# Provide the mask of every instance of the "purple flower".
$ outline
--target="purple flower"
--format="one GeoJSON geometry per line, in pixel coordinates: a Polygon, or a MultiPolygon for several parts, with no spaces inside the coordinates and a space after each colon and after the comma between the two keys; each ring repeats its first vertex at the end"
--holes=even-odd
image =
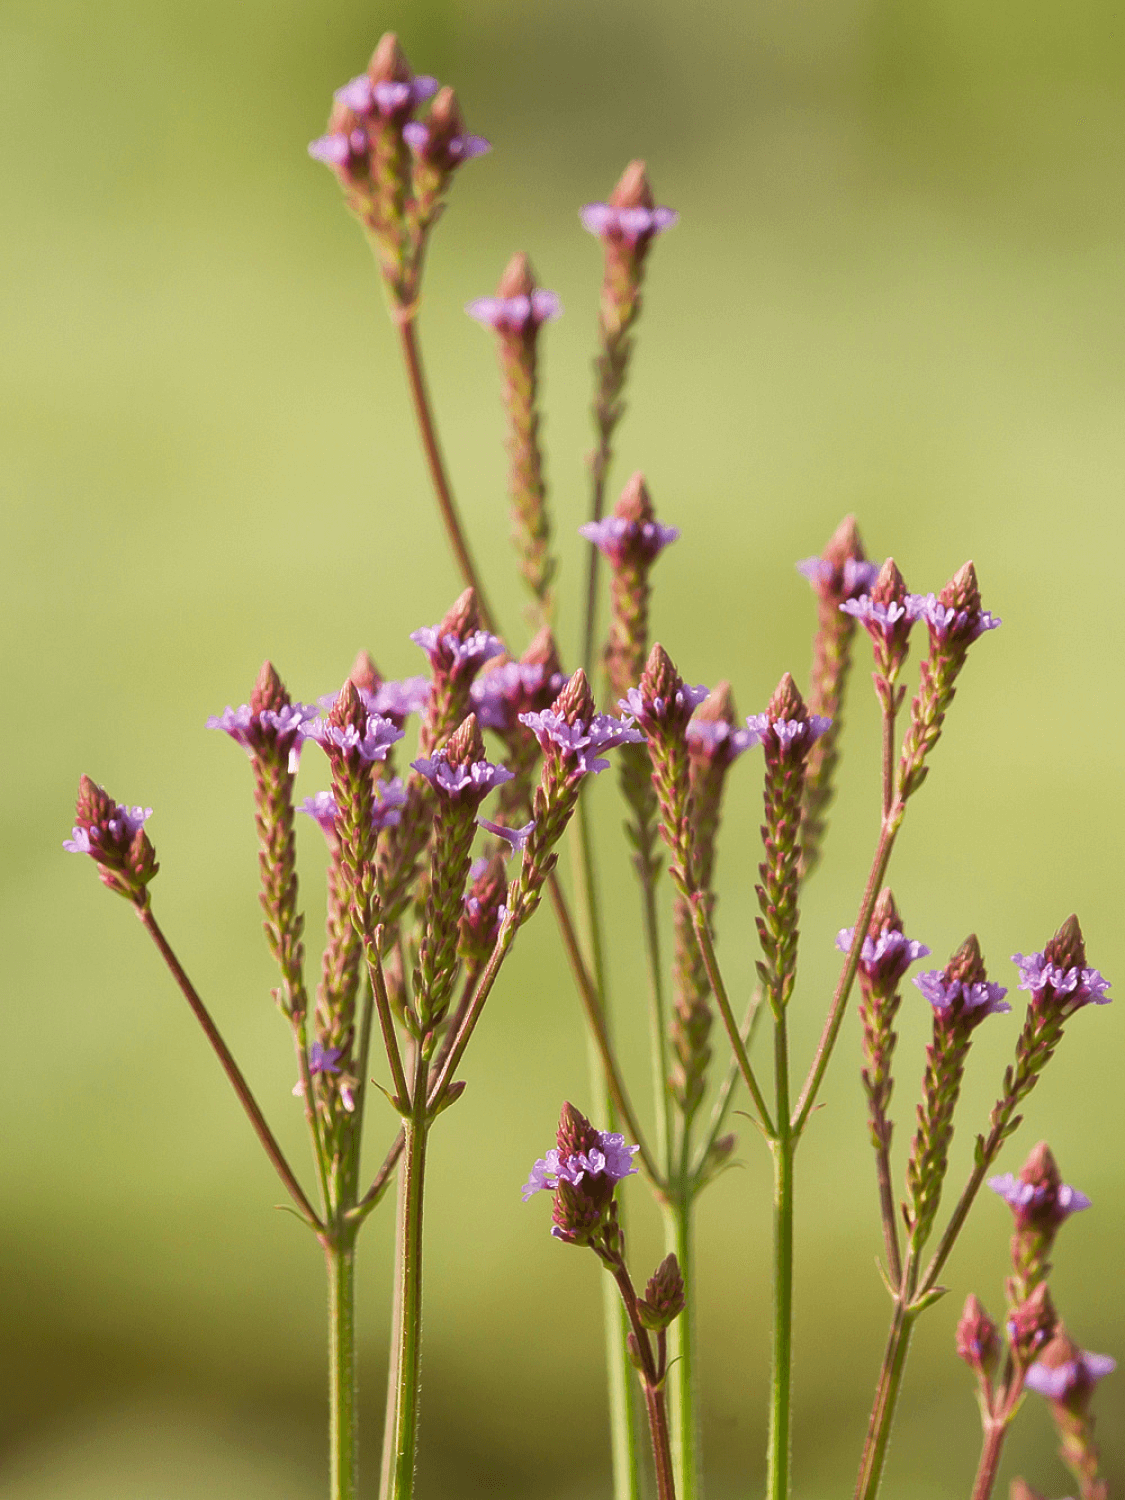
{"type": "Polygon", "coordinates": [[[916,618],[924,618],[935,641],[945,641],[951,633],[957,635],[964,644],[969,644],[985,632],[999,627],[1002,621],[984,609],[955,609],[942,604],[934,593],[923,596],[911,596],[919,601],[916,618]]]}
{"type": "Polygon", "coordinates": [[[659,696],[648,699],[640,687],[633,687],[627,690],[626,697],[620,700],[617,705],[626,715],[630,714],[643,721],[648,720],[662,721],[670,715],[685,719],[709,696],[709,689],[703,685],[691,686],[682,684],[668,701],[659,696]]]}
{"type": "Polygon", "coordinates": [[[1069,1014],[1089,1003],[1108,1004],[1113,999],[1106,992],[1110,986],[1098,970],[1084,967],[1062,968],[1047,961],[1044,951],[1029,955],[1013,954],[1012,960],[1020,969],[1019,988],[1030,993],[1034,1004],[1040,1001],[1048,989],[1052,998],[1061,1002],[1069,1014]]]}
{"type": "Polygon", "coordinates": [[[1056,1227],[1071,1214],[1091,1207],[1091,1200],[1084,1194],[1068,1184],[1045,1182],[1028,1182],[1010,1173],[988,1178],[988,1186],[1009,1204],[1021,1222],[1031,1221],[1048,1213],[1056,1227]]]}
{"type": "Polygon", "coordinates": [[[677,540],[681,534],[679,528],[665,525],[655,519],[639,521],[612,515],[602,520],[584,523],[578,529],[580,535],[592,542],[615,567],[619,567],[624,561],[638,559],[646,564],[652,562],[666,546],[677,540]]]}
{"type": "MultiPolygon", "coordinates": [[[[372,826],[379,831],[389,827],[398,826],[401,820],[401,811],[406,801],[406,793],[401,779],[396,777],[389,782],[376,784],[374,788],[375,799],[372,810],[372,826]]],[[[313,818],[327,838],[335,837],[338,810],[334,795],[329,791],[321,791],[303,800],[296,810],[313,818]]]]}
{"type": "Polygon", "coordinates": [[[635,1175],[637,1170],[632,1164],[632,1157],[640,1148],[635,1145],[626,1145],[622,1134],[598,1132],[599,1146],[563,1158],[559,1150],[552,1149],[534,1164],[528,1182],[522,1187],[522,1198],[525,1203],[539,1191],[554,1191],[561,1179],[576,1187],[585,1177],[602,1178],[613,1184],[629,1175],[635,1175]]]}
{"type": "Polygon", "coordinates": [[[832,588],[838,574],[840,578],[840,591],[849,599],[870,589],[878,576],[878,565],[865,559],[846,557],[841,569],[827,558],[815,556],[798,561],[796,568],[818,592],[832,588]]]}
{"type": "Polygon", "coordinates": [[[956,979],[946,979],[945,971],[937,970],[917,975],[913,981],[938,1014],[944,1017],[952,1012],[976,1022],[991,1014],[1008,1012],[1012,1008],[1003,998],[1007,992],[1005,987],[991,981],[967,982],[956,979]]]}
{"type": "Polygon", "coordinates": [[[862,623],[869,632],[881,634],[889,643],[904,620],[908,626],[924,615],[925,598],[921,595],[907,594],[903,603],[892,600],[885,603],[874,600],[870,594],[866,593],[859,597],[847,599],[839,606],[841,610],[862,623]]]}
{"type": "Polygon", "coordinates": [[[440,625],[417,628],[409,638],[426,653],[435,672],[439,671],[450,672],[467,669],[478,669],[484,662],[504,652],[504,645],[497,637],[484,630],[473,631],[463,639],[453,632],[440,634],[440,625]]]}
{"type": "Polygon", "coordinates": [[[634,246],[642,239],[647,240],[675,225],[679,218],[678,212],[668,207],[650,207],[640,206],[619,207],[602,201],[585,205],[580,211],[581,222],[588,232],[602,239],[621,239],[634,246]]]}
{"type": "Polygon", "coordinates": [[[758,742],[753,732],[747,728],[737,728],[721,719],[712,720],[692,718],[685,731],[690,750],[711,758],[722,757],[727,764],[758,742]]]}
{"type": "Polygon", "coordinates": [[[528,840],[536,825],[534,819],[517,829],[504,827],[488,820],[482,818],[477,820],[479,826],[495,835],[510,845],[512,852],[522,852],[526,847],[528,840]]]}
{"type": "Polygon", "coordinates": [[[249,705],[241,705],[237,709],[227,706],[221,715],[209,717],[205,724],[208,729],[224,731],[251,755],[267,746],[275,746],[280,750],[298,748],[304,725],[317,714],[314,706],[294,702],[277,710],[266,708],[256,711],[249,705]]]}
{"type": "Polygon", "coordinates": [[[402,115],[431,97],[437,90],[438,84],[436,79],[427,75],[420,75],[408,81],[385,80],[375,83],[365,74],[354,79],[335,92],[335,99],[357,114],[366,115],[376,112],[386,118],[402,115]]]}
{"type": "MultiPolygon", "coordinates": [[[[451,163],[456,164],[491,151],[491,145],[486,139],[478,135],[467,133],[461,133],[439,139],[441,152],[451,163]]],[[[417,155],[425,155],[430,147],[433,134],[430,125],[415,121],[403,126],[403,137],[417,155]]]]}
{"type": "Polygon", "coordinates": [[[308,155],[332,167],[355,169],[367,161],[369,145],[366,133],[360,129],[354,129],[346,133],[335,132],[324,135],[309,143],[308,155]]]}
{"type": "Polygon", "coordinates": [[[432,758],[421,758],[412,762],[412,767],[427,779],[436,791],[449,798],[460,798],[467,793],[470,799],[480,801],[490,791],[513,778],[513,773],[504,767],[494,765],[486,760],[473,761],[462,764],[451,764],[442,750],[438,749],[432,758]]]}
{"type": "Polygon", "coordinates": [[[377,688],[372,695],[371,711],[401,724],[410,714],[421,714],[427,706],[430,694],[430,682],[425,676],[417,675],[405,679],[386,681],[377,688]]]}
{"type": "Polygon", "coordinates": [[[541,712],[520,714],[520,719],[535,735],[544,754],[553,749],[561,752],[571,775],[595,774],[609,767],[609,762],[601,757],[602,752],[626,743],[640,743],[645,737],[628,719],[617,719],[605,714],[596,714],[588,722],[580,719],[571,724],[552,708],[541,712]]]}
{"type": "MultiPolygon", "coordinates": [[[[338,725],[323,716],[301,726],[301,739],[313,739],[330,755],[337,754],[356,757],[360,762],[367,764],[383,760],[391,746],[404,737],[402,729],[390,720],[368,712],[363,730],[352,724],[338,725]]],[[[301,746],[297,743],[290,752],[290,768],[295,770],[295,759],[301,746]]]]}
{"type": "Polygon", "coordinates": [[[1074,1358],[1057,1365],[1050,1365],[1040,1359],[1028,1369],[1025,1379],[1026,1387],[1049,1399],[1064,1402],[1073,1395],[1088,1393],[1095,1383],[1116,1369],[1116,1360],[1110,1356],[1078,1350],[1074,1358]]]}
{"type": "Polygon", "coordinates": [[[832,719],[812,713],[804,719],[771,719],[767,712],[748,716],[746,721],[747,727],[753,737],[751,744],[765,744],[771,740],[783,751],[792,747],[808,748],[831,727],[832,719]]]}
{"type": "Polygon", "coordinates": [[[309,1048],[308,1065],[310,1074],[329,1073],[336,1074],[340,1072],[338,1060],[342,1054],[342,1047],[324,1047],[319,1041],[314,1041],[309,1048]]]}
{"type": "Polygon", "coordinates": [[[88,854],[96,858],[109,852],[105,847],[108,840],[124,850],[154,811],[150,808],[117,804],[115,812],[102,821],[101,825],[73,826],[71,839],[63,841],[62,847],[68,852],[88,854]]]}
{"type": "MultiPolygon", "coordinates": [[[[860,967],[871,982],[885,984],[889,982],[897,983],[910,965],[931,953],[930,948],[919,941],[908,939],[901,930],[886,928],[874,940],[869,934],[864,938],[860,954],[860,967]]],[[[836,948],[844,953],[850,953],[855,928],[842,929],[836,936],[836,948]]]]}
{"type": "Polygon", "coordinates": [[[522,334],[539,327],[543,322],[558,319],[563,309],[556,293],[537,287],[527,295],[481,297],[466,305],[466,312],[477,321],[502,333],[522,334]]]}
{"type": "Polygon", "coordinates": [[[501,733],[508,733],[518,721],[520,705],[534,702],[536,697],[546,693],[548,701],[553,701],[568,681],[562,672],[550,672],[545,664],[538,662],[510,661],[492,668],[474,681],[470,690],[473,708],[482,726],[501,733]]]}

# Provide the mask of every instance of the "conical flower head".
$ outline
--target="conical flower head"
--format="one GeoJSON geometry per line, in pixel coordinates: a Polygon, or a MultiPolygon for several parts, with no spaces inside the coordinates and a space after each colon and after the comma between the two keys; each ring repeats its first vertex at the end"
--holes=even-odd
{"type": "Polygon", "coordinates": [[[1077,915],[1072,913],[1045,946],[1043,955],[1046,962],[1060,969],[1082,968],[1086,967],[1086,949],[1083,935],[1077,915]]]}
{"type": "Polygon", "coordinates": [[[774,767],[804,761],[814,742],[830,727],[830,720],[822,716],[808,714],[804,701],[791,675],[785,672],[764,713],[747,716],[747,727],[756,735],[756,742],[762,744],[768,767],[774,767]]]}
{"type": "Polygon", "coordinates": [[[644,1297],[638,1300],[638,1312],[643,1325],[654,1332],[666,1329],[685,1307],[685,1288],[683,1278],[676,1255],[671,1252],[661,1263],[647,1284],[644,1297]]]}
{"type": "Polygon", "coordinates": [[[357,654],[349,675],[349,680],[361,694],[374,696],[383,685],[385,680],[368,652],[361,649],[357,654]]]}
{"type": "Polygon", "coordinates": [[[553,1234],[571,1243],[590,1244],[598,1230],[608,1222],[616,1183],[626,1176],[636,1174],[631,1160],[639,1147],[626,1145],[622,1135],[597,1131],[581,1112],[567,1102],[561,1113],[555,1148],[534,1164],[529,1180],[523,1187],[524,1202],[540,1191],[551,1191],[555,1194],[553,1234]]]}
{"type": "Polygon", "coordinates": [[[1029,1297],[1011,1312],[1008,1321],[1009,1338],[1022,1363],[1026,1363],[1051,1340],[1058,1326],[1058,1318],[1046,1282],[1040,1282],[1029,1297]]]}
{"type": "Polygon", "coordinates": [[[584,671],[580,669],[573,674],[552,705],[553,712],[569,726],[587,722],[592,719],[596,711],[596,705],[584,671]]]}
{"type": "Polygon", "coordinates": [[[635,716],[647,732],[670,736],[681,740],[694,711],[707,698],[707,689],[702,686],[690,687],[686,685],[662,645],[656,643],[652,648],[638,687],[629,690],[618,706],[635,716]]]}
{"type": "Polygon", "coordinates": [[[436,93],[426,122],[412,121],[403,127],[403,136],[420,159],[444,176],[468,159],[486,153],[490,148],[489,143],[482,137],[467,132],[457,96],[451,87],[443,87],[436,93]]]}
{"type": "Polygon", "coordinates": [[[367,710],[353,681],[348,678],[327,715],[327,723],[334,728],[345,731],[350,729],[360,733],[366,728],[367,710]]]}
{"type": "Polygon", "coordinates": [[[1009,1173],[988,1179],[988,1186],[1008,1203],[1014,1215],[1017,1231],[1032,1231],[1035,1235],[1048,1237],[1048,1245],[1059,1227],[1071,1214],[1090,1207],[1090,1199],[1082,1192],[1063,1182],[1056,1162],[1046,1142],[1040,1142],[1032,1151],[1017,1177],[1009,1173]]]}
{"type": "MultiPolygon", "coordinates": [[[[888,994],[896,988],[911,964],[930,953],[928,946],[904,936],[903,923],[891,891],[888,886],[881,891],[873,909],[869,931],[862,945],[859,969],[862,979],[879,994],[888,994]]],[[[842,952],[850,952],[854,929],[845,929],[838,934],[836,945],[842,952]]]]}
{"type": "Polygon", "coordinates": [[[820,555],[804,559],[797,564],[797,569],[810,583],[821,600],[831,608],[838,608],[847,599],[854,598],[868,591],[876,579],[878,568],[867,559],[854,516],[848,515],[841,522],[820,555]]]}
{"type": "Polygon", "coordinates": [[[573,1156],[581,1156],[600,1146],[600,1134],[588,1119],[568,1100],[563,1104],[556,1136],[556,1145],[561,1158],[568,1160],[573,1156]]]}
{"type": "Polygon", "coordinates": [[[612,206],[619,208],[642,208],[651,210],[655,205],[652,189],[647,176],[646,162],[642,159],[634,159],[628,164],[611,193],[609,201],[612,206]]]}
{"type": "Polygon", "coordinates": [[[637,159],[630,162],[613,190],[607,203],[594,203],[586,205],[581,212],[582,223],[587,230],[611,244],[619,244],[628,249],[642,254],[654,236],[676,223],[679,214],[669,208],[656,206],[644,160],[637,159]]]}
{"type": "Polygon", "coordinates": [[[264,711],[278,712],[290,706],[291,699],[289,694],[271,662],[267,660],[263,664],[254,687],[251,693],[249,705],[253,713],[259,715],[264,711]]]}
{"type": "Polygon", "coordinates": [[[476,714],[470,714],[460,725],[444,746],[436,750],[432,757],[422,757],[412,762],[412,767],[425,777],[442,798],[470,805],[474,810],[490,791],[512,779],[514,774],[504,767],[492,764],[485,758],[485,748],[476,714]]]}
{"type": "Polygon", "coordinates": [[[500,335],[533,342],[541,324],[558,317],[562,311],[558,295],[539,286],[527,254],[518,251],[511,259],[501,276],[495,296],[476,299],[467,305],[466,311],[478,322],[493,327],[500,335]]]}
{"type": "Polygon", "coordinates": [[[1110,986],[1098,970],[1087,967],[1085,944],[1077,917],[1071,914],[1041,952],[1028,955],[1014,953],[1013,960],[1020,968],[1019,988],[1030,993],[1032,1006],[1039,1012],[1061,1012],[1065,1017],[1088,1003],[1107,1004],[1112,998],[1107,993],[1110,986]]]}
{"type": "Polygon", "coordinates": [[[595,544],[617,572],[626,568],[646,573],[662,550],[680,536],[679,528],[665,525],[657,520],[651,498],[642,471],[636,471],[627,483],[615,505],[612,514],[603,520],[588,522],[579,527],[579,534],[595,544]]]}
{"type": "Polygon", "coordinates": [[[963,565],[937,596],[929,595],[920,601],[919,611],[929,627],[933,650],[960,663],[968,646],[984,632],[997,628],[1002,621],[983,608],[975,567],[970,560],[963,565]]]}
{"type": "Polygon", "coordinates": [[[76,821],[71,838],[62,844],[67,852],[89,854],[98,864],[100,880],[110,889],[136,902],[146,901],[145,888],[158,871],[154,848],[144,832],[144,825],[153,809],[119,804],[88,776],[82,775],[76,805],[76,821]]]}
{"type": "Polygon", "coordinates": [[[999,1353],[999,1340],[997,1328],[975,1295],[970,1294],[966,1301],[956,1332],[956,1343],[957,1353],[975,1372],[991,1374],[996,1365],[999,1353]]]}

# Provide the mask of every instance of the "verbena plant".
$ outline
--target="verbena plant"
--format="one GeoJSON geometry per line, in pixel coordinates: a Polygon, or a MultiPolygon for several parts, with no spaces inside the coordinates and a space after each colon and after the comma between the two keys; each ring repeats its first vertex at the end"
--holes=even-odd
{"type": "Polygon", "coordinates": [[[642,474],[634,474],[607,515],[606,490],[633,352],[647,257],[677,214],[655,203],[642,162],[630,163],[608,200],[582,209],[582,224],[604,247],[595,375],[588,554],[577,665],[567,672],[552,633],[556,572],[537,404],[540,329],[561,310],[521,254],[469,313],[495,332],[508,425],[513,540],[530,597],[528,645],[504,644],[460,522],[423,375],[417,325],[426,249],[457,173],[488,144],[466,130],[454,91],[412,71],[389,34],[363,74],[338,91],[327,131],[309,150],[333,170],[377,257],[440,512],[466,588],[438,625],[413,630],[429,673],[389,683],[363,652],[342,688],[311,705],[295,701],[267,662],[246,704],[209,720],[244,748],[251,762],[266,938],[280,970],[275,999],[292,1036],[315,1176],[303,1186],[153,912],[150,886],[158,868],[143,808],[122,805],[84,776],[69,851],[91,855],[105,884],[129,900],[204,1030],[297,1211],[324,1249],[329,1286],[330,1496],[357,1496],[355,1246],[360,1229],[397,1179],[397,1264],[380,1496],[411,1497],[418,1439],[426,1161],[430,1133],[461,1094],[463,1057],[518,934],[548,896],[596,1048],[590,1119],[565,1103],[554,1147],[534,1163],[523,1196],[551,1193],[554,1236],[593,1251],[607,1271],[605,1313],[615,1500],[633,1500],[647,1488],[646,1445],[660,1500],[693,1500],[703,1489],[695,1340],[694,1208],[735,1148],[725,1124],[740,1084],[773,1168],[773,1332],[767,1491],[771,1500],[789,1496],[796,1160],[855,989],[891,1320],[854,1493],[861,1500],[877,1494],[915,1322],[945,1293],[939,1277],[985,1181],[1010,1204],[1015,1223],[1002,1329],[969,1297],[956,1341],[977,1382],[984,1437],[972,1500],[991,1495],[1004,1440],[1026,1389],[1046,1397],[1083,1500],[1107,1495],[1093,1438],[1092,1393],[1113,1359],[1081,1351],[1063,1327],[1050,1297],[1048,1256],[1061,1223],[1089,1200],[1063,1183],[1047,1145],[1036,1146],[1019,1175],[988,1176],[1074,1012],[1109,999],[1072,915],[1036,954],[1015,956],[1026,1015],[967,1178],[942,1214],[956,1106],[976,1027],[1012,1006],[971,935],[943,966],[914,978],[934,1017],[900,1199],[892,1164],[895,1025],[906,971],[930,951],[906,932],[886,877],[904,817],[922,787],[971,650],[1000,623],[984,608],[971,562],[936,593],[910,593],[893,560],[869,562],[851,517],[801,569],[816,595],[817,620],[807,700],[786,672],[764,711],[739,720],[729,685],[690,686],[647,628],[652,568],[679,532],[658,520],[642,474]],[[857,625],[870,637],[881,722],[881,816],[853,923],[836,936],[842,964],[812,1059],[791,1059],[787,1019],[797,974],[800,892],[820,859],[840,749],[845,696],[857,625]],[[594,850],[583,787],[613,751],[623,796],[648,970],[654,1128],[643,1129],[615,1049],[594,850]],[[735,1012],[716,949],[714,872],[727,778],[734,760],[756,746],[765,760],[756,988],[743,1015],[735,1012]],[[315,996],[309,992],[295,855],[295,811],[318,823],[329,845],[326,938],[315,996]],[[641,1175],[665,1217],[669,1253],[639,1294],[628,1267],[620,1182],[641,1175]],[[363,1168],[360,1146],[372,1085],[399,1121],[378,1171],[363,1168]],[[332,787],[294,806],[297,762],[310,741],[327,757],[332,787]],[[925,646],[911,705],[903,674],[912,637],[925,646]],[[408,721],[419,719],[415,758],[398,765],[408,721]],[[569,891],[555,868],[564,840],[575,857],[569,891]],[[670,904],[674,948],[661,952],[661,904],[670,904]],[[609,622],[600,628],[604,571],[609,571],[609,622]],[[729,1058],[716,1058],[715,1015],[729,1058]]]}

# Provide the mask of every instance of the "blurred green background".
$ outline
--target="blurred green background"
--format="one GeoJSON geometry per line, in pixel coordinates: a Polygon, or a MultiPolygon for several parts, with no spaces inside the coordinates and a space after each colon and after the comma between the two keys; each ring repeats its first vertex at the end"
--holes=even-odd
{"type": "MultiPolygon", "coordinates": [[[[417,68],[454,82],[494,153],[465,169],[433,248],[422,331],[446,445],[470,531],[506,620],[517,621],[493,349],[461,310],[524,247],[567,310],[546,341],[546,429],[563,566],[561,639],[573,660],[598,249],[575,217],[638,154],[683,222],[656,247],[614,484],[644,466],[660,513],[685,533],[661,562],[654,625],[691,681],[731,677],[743,712],[760,708],[784,668],[806,681],[813,602],[793,567],[855,509],[873,555],[895,554],[912,588],[934,589],[969,555],[1005,628],[975,649],[929,784],[911,811],[892,878],[910,929],[943,957],[973,928],[1001,978],[1076,908],[1094,961],[1121,983],[1121,557],[1125,61],[1119,9],[1107,0],[837,0],[710,4],[412,0],[407,4],[6,0],[0,11],[3,212],[5,691],[12,720],[4,786],[3,934],[11,1059],[2,1089],[1,1500],[313,1497],[324,1492],[322,1272],[314,1244],[275,1204],[281,1192],[181,1001],[124,905],[60,849],[80,771],[156,811],[157,910],[294,1155],[305,1162],[287,1035],[268,998],[273,976],[260,934],[248,769],[238,749],[202,728],[207,714],[244,699],[266,654],[303,699],[338,685],[361,645],[393,676],[420,669],[408,631],[438,618],[458,587],[434,516],[372,263],[329,173],[304,155],[339,86],[395,26],[417,68]]],[[[588,1104],[584,1035],[549,915],[519,946],[469,1059],[467,1096],[434,1134],[420,1495],[584,1500],[608,1495],[596,1265],[548,1238],[545,1205],[521,1206],[518,1189],[567,1096],[588,1104]]],[[[801,1164],[795,1492],[804,1500],[849,1495],[887,1316],[852,1017],[801,1164]]],[[[1002,1165],[1012,1171],[1041,1136],[1096,1206],[1066,1229],[1056,1253],[1055,1296],[1080,1342],[1125,1355],[1122,1008],[1079,1015],[1002,1165]]],[[[702,1200],[700,1289],[708,1491],[716,1500],[761,1492],[768,1331],[768,1171],[764,1152],[743,1120],[740,1161],[702,1200]]],[[[953,1355],[952,1328],[969,1289],[1000,1311],[1009,1215],[988,1194],[948,1269],[950,1296],[921,1324],[885,1488],[912,1500],[968,1493],[979,1441],[970,1378],[953,1355]]],[[[798,1060],[809,1055],[875,836],[877,738],[862,648],[831,850],[805,901],[806,952],[793,1012],[798,1060]]],[[[721,864],[720,937],[733,988],[750,984],[760,767],[749,755],[735,773],[721,864]]],[[[636,913],[612,786],[598,784],[622,1046],[638,1094],[647,1078],[636,913]]],[[[391,1204],[367,1229],[361,1264],[366,1493],[374,1493],[385,1361],[391,1204]]],[[[968,1073],[956,1170],[992,1100],[1019,1021],[1016,1014],[983,1028],[968,1073]]],[[[1004,1464],[1053,1496],[1067,1490],[1044,1405],[1031,1399],[1004,1464]]],[[[899,1146],[908,1135],[927,1015],[907,997],[899,1058],[899,1146]]],[[[1125,1483],[1125,1376],[1097,1397],[1108,1474],[1125,1483]]],[[[637,1268],[659,1257],[659,1227],[632,1183],[637,1268]]],[[[324,850],[310,827],[301,854],[314,936],[324,850]]],[[[372,1161],[392,1130],[375,1112],[372,1161]]],[[[301,790],[325,784],[310,755],[301,790]]]]}

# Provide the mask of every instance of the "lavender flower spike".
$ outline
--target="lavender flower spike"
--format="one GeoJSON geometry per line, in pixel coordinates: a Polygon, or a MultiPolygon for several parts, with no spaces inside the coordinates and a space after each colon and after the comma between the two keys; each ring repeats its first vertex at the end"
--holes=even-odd
{"type": "Polygon", "coordinates": [[[940,1016],[955,1014],[975,1024],[990,1014],[1010,1012],[1011,1006],[1002,998],[1008,993],[1006,988],[992,981],[968,982],[946,976],[946,971],[936,970],[915,976],[914,983],[940,1016]]]}
{"type": "MultiPolygon", "coordinates": [[[[869,935],[864,938],[860,956],[860,968],[870,982],[884,986],[896,984],[911,964],[931,953],[929,947],[916,940],[908,939],[902,931],[888,926],[874,939],[869,935]]],[[[850,953],[855,929],[847,927],[837,934],[835,945],[840,952],[850,953]]]]}
{"type": "Polygon", "coordinates": [[[591,1179],[601,1179],[604,1184],[612,1185],[637,1171],[631,1160],[640,1148],[635,1145],[626,1145],[622,1134],[596,1131],[571,1105],[566,1105],[559,1131],[559,1145],[535,1162],[528,1180],[521,1192],[525,1203],[539,1191],[555,1191],[561,1180],[577,1188],[585,1179],[588,1189],[593,1186],[591,1179]],[[566,1139],[568,1114],[587,1126],[580,1141],[566,1139]]]}
{"type": "Polygon", "coordinates": [[[477,321],[501,333],[520,335],[560,316],[563,309],[556,293],[542,288],[535,288],[528,293],[505,297],[495,296],[478,298],[466,305],[466,312],[477,321]]]}
{"type": "Polygon", "coordinates": [[[439,794],[452,800],[465,797],[477,803],[489,792],[512,778],[513,773],[484,759],[458,764],[452,764],[444,750],[440,749],[430,758],[420,758],[411,763],[412,767],[425,777],[439,794]]]}
{"type": "Polygon", "coordinates": [[[578,528],[579,535],[593,543],[612,565],[619,567],[626,561],[636,559],[646,564],[651,563],[665,547],[679,539],[681,532],[679,528],[667,525],[655,519],[636,521],[612,515],[602,520],[585,523],[578,528]]]}
{"type": "Polygon", "coordinates": [[[1027,1221],[1038,1216],[1046,1207],[1057,1224],[1074,1213],[1089,1208],[1092,1202],[1087,1195],[1067,1184],[1060,1184],[1050,1195],[1050,1204],[1043,1185],[1027,1182],[1011,1173],[990,1177],[986,1184],[1010,1206],[1020,1221],[1027,1221]]]}
{"type": "Polygon", "coordinates": [[[1059,1364],[1049,1363],[1043,1358],[1031,1366],[1025,1377],[1026,1387],[1051,1400],[1065,1403],[1081,1395],[1088,1395],[1096,1383],[1116,1369],[1117,1361],[1111,1356],[1075,1349],[1074,1356],[1059,1364]]]}
{"type": "Polygon", "coordinates": [[[1108,1004],[1113,998],[1106,993],[1111,985],[1098,970],[1080,965],[1075,965],[1064,968],[1048,959],[1044,951],[1029,955],[1013,954],[1012,960],[1020,969],[1019,988],[1030,993],[1034,1004],[1041,1005],[1048,1003],[1064,1008],[1068,1014],[1089,1003],[1108,1004]]]}
{"type": "MultiPolygon", "coordinates": [[[[391,746],[404,737],[404,731],[390,720],[377,715],[367,714],[365,726],[333,723],[331,718],[318,718],[301,726],[300,740],[310,739],[319,744],[329,756],[340,755],[356,758],[360,763],[369,764],[383,760],[391,746]]],[[[295,770],[295,759],[299,752],[299,743],[290,751],[290,769],[295,770]]]]}

